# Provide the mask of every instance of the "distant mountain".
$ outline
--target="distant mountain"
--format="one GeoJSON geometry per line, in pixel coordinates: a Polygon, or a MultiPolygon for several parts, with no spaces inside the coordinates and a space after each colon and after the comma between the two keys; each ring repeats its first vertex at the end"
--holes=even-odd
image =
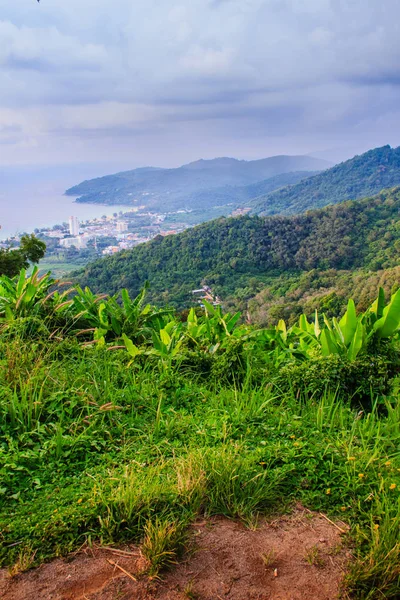
{"type": "Polygon", "coordinates": [[[375,194],[385,188],[389,188],[400,184],[400,148],[393,149],[389,145],[374,149],[355,157],[296,184],[261,196],[247,205],[252,207],[254,213],[263,215],[286,214],[297,214],[308,210],[322,207],[351,199],[356,199],[375,194]]]}
{"type": "Polygon", "coordinates": [[[206,209],[213,206],[238,205],[246,203],[250,200],[278,189],[286,186],[295,184],[306,178],[314,176],[317,173],[313,171],[298,171],[294,172],[283,173],[262,181],[257,182],[246,186],[226,186],[209,190],[198,191],[187,197],[186,202],[197,209],[206,209]]]}
{"type": "MultiPolygon", "coordinates": [[[[324,160],[306,156],[275,156],[269,158],[251,161],[238,160],[233,158],[219,158],[211,160],[199,160],[175,169],[142,168],[106,176],[84,182],[67,190],[65,194],[78,197],[78,202],[85,202],[107,204],[144,205],[149,208],[162,211],[180,208],[197,208],[197,196],[198,192],[217,190],[221,194],[221,188],[238,186],[242,187],[269,179],[289,172],[308,171],[317,171],[328,168],[331,164],[324,160]]],[[[216,204],[211,194],[206,201],[216,204]]]]}
{"type": "Polygon", "coordinates": [[[387,190],[372,198],[346,202],[295,216],[223,218],[202,224],[177,235],[158,236],[150,242],[108,258],[99,260],[88,266],[79,278],[81,284],[88,285],[96,291],[112,293],[126,286],[132,294],[137,294],[147,279],[151,284],[150,295],[151,300],[183,307],[190,302],[192,290],[207,282],[224,299],[230,297],[243,297],[275,278],[297,276],[318,269],[325,272],[332,269],[351,270],[363,268],[373,271],[398,266],[400,244],[400,187],[387,190]]]}

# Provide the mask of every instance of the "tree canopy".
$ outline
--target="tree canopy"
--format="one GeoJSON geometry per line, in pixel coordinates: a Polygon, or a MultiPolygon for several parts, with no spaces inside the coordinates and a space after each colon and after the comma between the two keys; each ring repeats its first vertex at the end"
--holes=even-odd
{"type": "Polygon", "coordinates": [[[30,264],[36,264],[44,257],[46,250],[46,244],[37,238],[33,235],[25,235],[21,237],[20,246],[17,248],[10,247],[5,249],[0,249],[0,275],[5,275],[12,277],[16,275],[24,268],[28,268],[30,264]]]}
{"type": "Polygon", "coordinates": [[[150,296],[153,301],[172,304],[180,308],[187,306],[191,298],[191,290],[208,283],[225,301],[228,297],[238,298],[244,289],[249,288],[248,298],[270,283],[271,279],[296,277],[316,269],[323,272],[330,269],[355,271],[364,268],[374,271],[397,266],[400,246],[400,187],[382,192],[377,196],[359,201],[347,202],[295,216],[222,218],[203,224],[179,234],[164,237],[158,236],[148,243],[91,264],[79,276],[80,282],[102,292],[116,293],[121,287],[127,287],[132,294],[137,294],[147,279],[151,283],[150,296]]]}

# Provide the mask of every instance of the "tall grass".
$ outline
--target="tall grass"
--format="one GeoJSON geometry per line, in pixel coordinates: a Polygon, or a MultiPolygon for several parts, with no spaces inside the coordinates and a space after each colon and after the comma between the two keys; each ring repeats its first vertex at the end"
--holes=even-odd
{"type": "Polygon", "coordinates": [[[199,516],[222,514],[253,526],[262,515],[287,510],[292,502],[300,501],[311,509],[321,510],[349,522],[354,558],[347,579],[348,589],[358,598],[399,598],[399,571],[400,405],[397,392],[385,397],[371,396],[370,411],[351,405],[340,392],[306,393],[291,390],[280,393],[269,373],[255,378],[251,372],[238,384],[158,369],[151,361],[134,365],[124,349],[108,351],[106,347],[82,347],[74,340],[44,340],[34,347],[25,338],[0,338],[0,559],[4,565],[33,565],[76,548],[89,539],[99,539],[111,544],[131,539],[142,543],[153,575],[178,559],[189,524],[199,516]]]}

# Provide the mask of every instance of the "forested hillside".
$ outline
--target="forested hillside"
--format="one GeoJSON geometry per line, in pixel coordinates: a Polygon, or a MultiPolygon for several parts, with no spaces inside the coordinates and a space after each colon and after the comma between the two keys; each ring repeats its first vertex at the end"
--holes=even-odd
{"type": "MultiPolygon", "coordinates": [[[[217,195],[221,194],[221,188],[227,187],[228,196],[227,203],[232,201],[233,186],[242,187],[290,172],[307,171],[317,171],[328,168],[331,164],[324,160],[306,156],[276,156],[251,162],[232,158],[221,158],[210,160],[201,160],[173,169],[142,168],[102,177],[84,182],[67,190],[65,194],[78,197],[78,202],[109,204],[144,205],[149,208],[161,211],[185,208],[197,207],[197,194],[206,190],[216,190],[217,195]]],[[[295,178],[284,179],[274,186],[255,190],[253,195],[244,194],[246,199],[300,180],[295,178]]],[[[218,203],[212,194],[207,199],[208,206],[213,206],[218,203]]],[[[240,199],[244,197],[239,193],[240,199]]]]}
{"type": "Polygon", "coordinates": [[[250,297],[281,276],[286,280],[291,276],[297,277],[312,270],[356,270],[361,268],[373,271],[397,266],[400,247],[400,187],[359,201],[347,202],[320,210],[294,216],[223,218],[201,225],[177,235],[156,238],[148,243],[91,264],[78,278],[81,283],[89,285],[97,291],[113,293],[126,286],[134,295],[147,280],[151,283],[150,296],[152,300],[185,308],[191,300],[191,290],[204,283],[209,284],[225,300],[250,297]]]}
{"type": "Polygon", "coordinates": [[[293,185],[307,178],[314,176],[317,173],[313,171],[296,171],[276,175],[267,179],[245,186],[227,186],[199,191],[187,196],[182,206],[187,207],[195,207],[195,211],[201,209],[206,210],[211,207],[218,206],[227,206],[227,215],[231,210],[227,205],[234,207],[249,203],[248,201],[260,196],[290,185],[293,185]]]}
{"type": "Polygon", "coordinates": [[[329,204],[333,204],[352,199],[357,199],[378,193],[382,189],[400,185],[400,148],[393,149],[388,145],[383,147],[374,149],[335,166],[295,185],[258,197],[250,203],[254,213],[265,215],[282,214],[297,214],[310,209],[320,208],[329,204]]]}

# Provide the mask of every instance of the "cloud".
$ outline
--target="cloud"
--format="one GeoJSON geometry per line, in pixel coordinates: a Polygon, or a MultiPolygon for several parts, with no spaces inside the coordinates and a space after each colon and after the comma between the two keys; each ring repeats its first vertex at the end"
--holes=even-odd
{"type": "Polygon", "coordinates": [[[0,161],[31,160],[27,148],[37,146],[36,160],[81,160],[89,155],[94,160],[111,152],[120,156],[131,156],[133,164],[152,163],[152,152],[162,160],[162,145],[168,145],[164,150],[165,161],[183,162],[189,153],[192,159],[202,153],[246,156],[279,152],[309,152],[357,137],[359,144],[395,142],[397,110],[400,98],[400,37],[397,32],[400,7],[397,0],[375,3],[356,0],[151,0],[84,0],[42,0],[40,5],[32,0],[0,0],[0,161]]]}

